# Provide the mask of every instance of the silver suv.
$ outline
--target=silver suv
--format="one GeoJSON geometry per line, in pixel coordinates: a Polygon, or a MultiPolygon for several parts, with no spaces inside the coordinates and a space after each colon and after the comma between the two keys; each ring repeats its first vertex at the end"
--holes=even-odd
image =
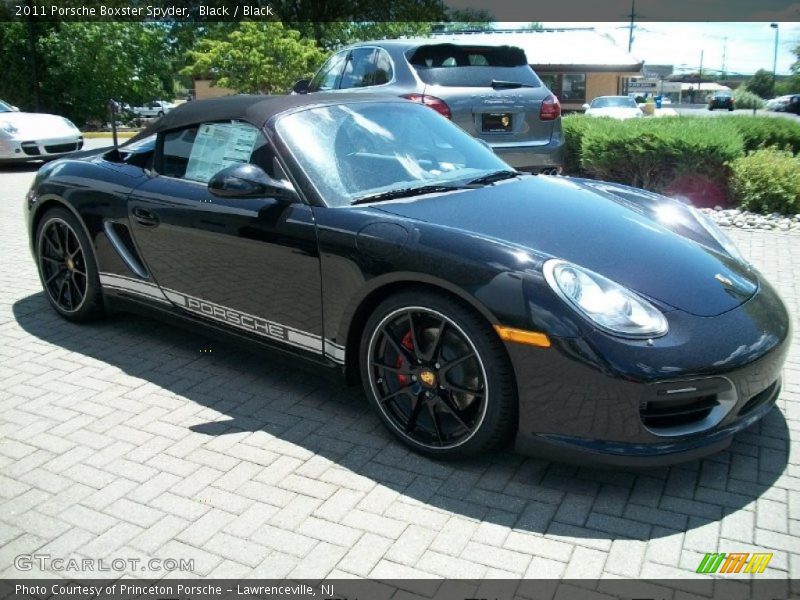
{"type": "Polygon", "coordinates": [[[561,109],[558,100],[542,82],[527,62],[524,51],[517,47],[455,44],[431,39],[400,39],[365,42],[354,44],[332,55],[311,79],[298,81],[293,88],[295,93],[334,93],[341,91],[397,95],[425,104],[451,120],[472,135],[488,143],[497,155],[517,169],[535,172],[556,173],[562,165],[564,140],[561,127],[561,109]]]}

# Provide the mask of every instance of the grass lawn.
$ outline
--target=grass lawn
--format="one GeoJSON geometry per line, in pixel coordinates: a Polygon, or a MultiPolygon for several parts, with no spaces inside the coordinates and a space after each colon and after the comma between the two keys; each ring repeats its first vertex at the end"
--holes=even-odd
{"type": "MultiPolygon", "coordinates": [[[[112,132],[100,131],[91,131],[87,132],[82,132],[84,139],[94,139],[105,138],[112,139],[112,132]]],[[[126,138],[130,138],[138,134],[138,131],[118,131],[117,135],[119,139],[126,138]]]]}

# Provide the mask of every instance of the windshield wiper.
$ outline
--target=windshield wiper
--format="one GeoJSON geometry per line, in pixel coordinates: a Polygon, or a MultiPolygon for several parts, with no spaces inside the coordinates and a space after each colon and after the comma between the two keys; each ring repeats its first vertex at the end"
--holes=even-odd
{"type": "Polygon", "coordinates": [[[369,195],[357,198],[350,203],[354,205],[399,198],[416,196],[431,193],[444,192],[462,189],[467,189],[466,186],[437,184],[438,185],[427,185],[416,187],[411,187],[396,189],[369,195]]]}
{"type": "Polygon", "coordinates": [[[525,83],[519,82],[500,80],[494,80],[494,78],[491,82],[491,87],[496,88],[515,88],[524,87],[528,88],[539,87],[534,85],[525,83]]]}
{"type": "Polygon", "coordinates": [[[522,172],[514,170],[499,170],[469,181],[467,185],[470,186],[489,185],[495,182],[520,176],[526,174],[522,172]]]}

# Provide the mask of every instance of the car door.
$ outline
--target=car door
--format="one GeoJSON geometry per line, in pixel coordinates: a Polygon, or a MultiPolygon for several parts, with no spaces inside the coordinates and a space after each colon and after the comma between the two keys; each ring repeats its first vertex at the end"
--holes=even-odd
{"type": "Polygon", "coordinates": [[[251,162],[260,166],[273,177],[285,178],[268,142],[254,126],[241,122],[229,121],[221,123],[205,123],[159,134],[156,147],[155,176],[134,191],[128,201],[129,218],[136,244],[153,277],[169,299],[180,309],[263,339],[317,354],[322,352],[322,327],[319,258],[313,212],[307,204],[268,197],[244,199],[214,197],[208,190],[207,183],[216,172],[237,162],[251,162]]]}

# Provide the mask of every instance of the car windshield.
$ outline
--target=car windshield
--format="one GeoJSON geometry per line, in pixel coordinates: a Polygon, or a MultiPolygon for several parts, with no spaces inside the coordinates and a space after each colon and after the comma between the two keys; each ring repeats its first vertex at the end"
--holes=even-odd
{"type": "Polygon", "coordinates": [[[13,112],[13,110],[11,106],[2,101],[0,101],[0,113],[9,112],[13,112]]]}
{"type": "Polygon", "coordinates": [[[432,186],[456,187],[490,174],[512,169],[488,148],[470,136],[460,128],[428,107],[410,102],[360,102],[349,104],[316,107],[282,116],[278,120],[275,128],[328,206],[346,206],[375,194],[432,186]]]}
{"type": "Polygon", "coordinates": [[[421,46],[415,50],[408,60],[424,83],[453,87],[493,87],[493,82],[513,83],[528,87],[541,87],[541,82],[527,62],[525,53],[521,49],[510,46],[465,46],[446,43],[421,46]]]}
{"type": "Polygon", "coordinates": [[[637,105],[634,99],[629,97],[600,97],[593,100],[590,106],[592,108],[615,108],[619,107],[630,108],[637,108],[637,105]]]}

